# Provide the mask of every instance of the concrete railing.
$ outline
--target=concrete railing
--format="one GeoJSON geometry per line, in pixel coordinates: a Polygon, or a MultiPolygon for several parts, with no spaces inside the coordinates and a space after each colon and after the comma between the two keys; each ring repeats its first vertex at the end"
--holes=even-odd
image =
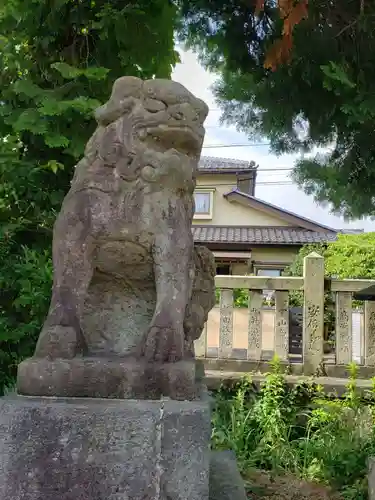
{"type": "MultiPolygon", "coordinates": [[[[352,294],[374,284],[375,280],[349,280],[327,279],[324,275],[324,258],[314,252],[304,259],[304,277],[215,276],[216,286],[220,291],[220,314],[217,355],[215,357],[221,369],[234,366],[233,360],[238,360],[234,346],[234,315],[237,311],[234,307],[233,289],[247,289],[249,293],[247,330],[247,338],[246,361],[250,362],[248,366],[259,365],[265,360],[262,351],[262,320],[264,296],[263,290],[275,290],[275,298],[273,330],[273,353],[277,355],[284,364],[290,364],[289,345],[289,291],[303,291],[302,358],[295,368],[294,372],[309,375],[316,375],[325,365],[329,367],[333,365],[343,369],[335,371],[331,369],[330,376],[338,376],[353,359],[353,328],[354,320],[358,322],[358,313],[353,314],[352,294]],[[334,354],[324,355],[324,301],[327,290],[333,292],[335,299],[335,345],[334,354]],[[226,365],[225,360],[232,361],[226,365]]],[[[361,356],[357,356],[356,361],[366,367],[373,368],[375,374],[375,302],[364,302],[364,318],[361,333],[361,356]]],[[[207,356],[208,342],[207,324],[201,336],[195,345],[196,357],[212,360],[213,356],[207,356]]],[[[241,369],[247,366],[242,362],[241,369]]]]}

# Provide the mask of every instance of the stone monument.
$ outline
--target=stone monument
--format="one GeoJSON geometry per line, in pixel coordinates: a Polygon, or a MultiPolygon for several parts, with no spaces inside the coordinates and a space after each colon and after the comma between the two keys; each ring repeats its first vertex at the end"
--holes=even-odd
{"type": "Polygon", "coordinates": [[[209,481],[215,481],[212,466],[219,470],[218,459],[210,460],[210,407],[201,379],[196,370],[193,342],[199,338],[208,314],[215,302],[214,285],[214,258],[205,247],[194,247],[191,227],[194,210],[193,195],[198,162],[204,138],[204,121],[208,112],[207,105],[176,82],[158,79],[143,81],[134,77],[124,77],[115,81],[110,100],[96,111],[97,128],[87,145],[84,156],[77,165],[71,185],[55,224],[53,239],[54,278],[50,308],[33,357],[20,363],[17,382],[18,395],[3,398],[0,403],[0,500],[154,500],[209,500],[209,481]]]}

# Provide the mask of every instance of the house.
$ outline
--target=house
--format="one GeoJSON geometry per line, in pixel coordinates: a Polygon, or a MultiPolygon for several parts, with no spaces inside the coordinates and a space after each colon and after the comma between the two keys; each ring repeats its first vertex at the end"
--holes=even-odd
{"type": "Polygon", "coordinates": [[[229,274],[242,275],[252,273],[258,275],[279,276],[284,268],[291,263],[301,247],[306,244],[334,241],[340,231],[281,208],[255,197],[257,170],[255,163],[230,159],[207,157],[201,157],[199,167],[195,192],[195,212],[192,229],[195,242],[206,246],[214,252],[217,268],[217,274],[229,274]]]}

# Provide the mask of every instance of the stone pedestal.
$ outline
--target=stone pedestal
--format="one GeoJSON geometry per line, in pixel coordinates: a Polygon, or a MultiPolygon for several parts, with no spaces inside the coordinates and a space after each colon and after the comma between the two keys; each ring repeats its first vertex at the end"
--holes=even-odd
{"type": "Polygon", "coordinates": [[[27,396],[85,397],[94,398],[157,400],[164,396],[176,400],[195,400],[200,398],[202,385],[196,372],[196,363],[194,359],[171,363],[148,363],[142,359],[114,356],[112,357],[76,357],[72,359],[66,359],[30,358],[23,361],[18,368],[17,387],[18,393],[27,396]]]}
{"type": "Polygon", "coordinates": [[[104,399],[47,398],[10,396],[0,400],[0,500],[191,500],[209,500],[209,465],[210,415],[208,403],[198,402],[114,400],[104,399]]]}
{"type": "Polygon", "coordinates": [[[227,451],[215,451],[211,452],[210,461],[209,500],[246,500],[247,498],[243,480],[240,474],[237,463],[235,454],[231,451],[225,450],[227,451]]]}

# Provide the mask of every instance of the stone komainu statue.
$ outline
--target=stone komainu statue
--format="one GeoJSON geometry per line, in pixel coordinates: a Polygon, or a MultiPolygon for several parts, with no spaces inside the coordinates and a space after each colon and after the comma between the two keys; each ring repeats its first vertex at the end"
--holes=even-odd
{"type": "MultiPolygon", "coordinates": [[[[76,166],[74,177],[54,227],[53,246],[54,279],[50,309],[38,341],[33,361],[34,379],[38,360],[49,360],[87,358],[130,358],[152,363],[167,363],[190,359],[194,356],[193,341],[199,337],[208,313],[214,304],[214,266],[212,254],[203,247],[194,248],[191,228],[194,209],[193,193],[197,168],[204,136],[203,124],[208,112],[207,105],[176,82],[156,79],[144,81],[134,77],[122,77],[115,82],[110,100],[96,111],[97,129],[87,144],[84,157],[76,166]]],[[[33,378],[25,365],[19,372],[19,385],[24,385],[25,377],[33,378]]]]}

